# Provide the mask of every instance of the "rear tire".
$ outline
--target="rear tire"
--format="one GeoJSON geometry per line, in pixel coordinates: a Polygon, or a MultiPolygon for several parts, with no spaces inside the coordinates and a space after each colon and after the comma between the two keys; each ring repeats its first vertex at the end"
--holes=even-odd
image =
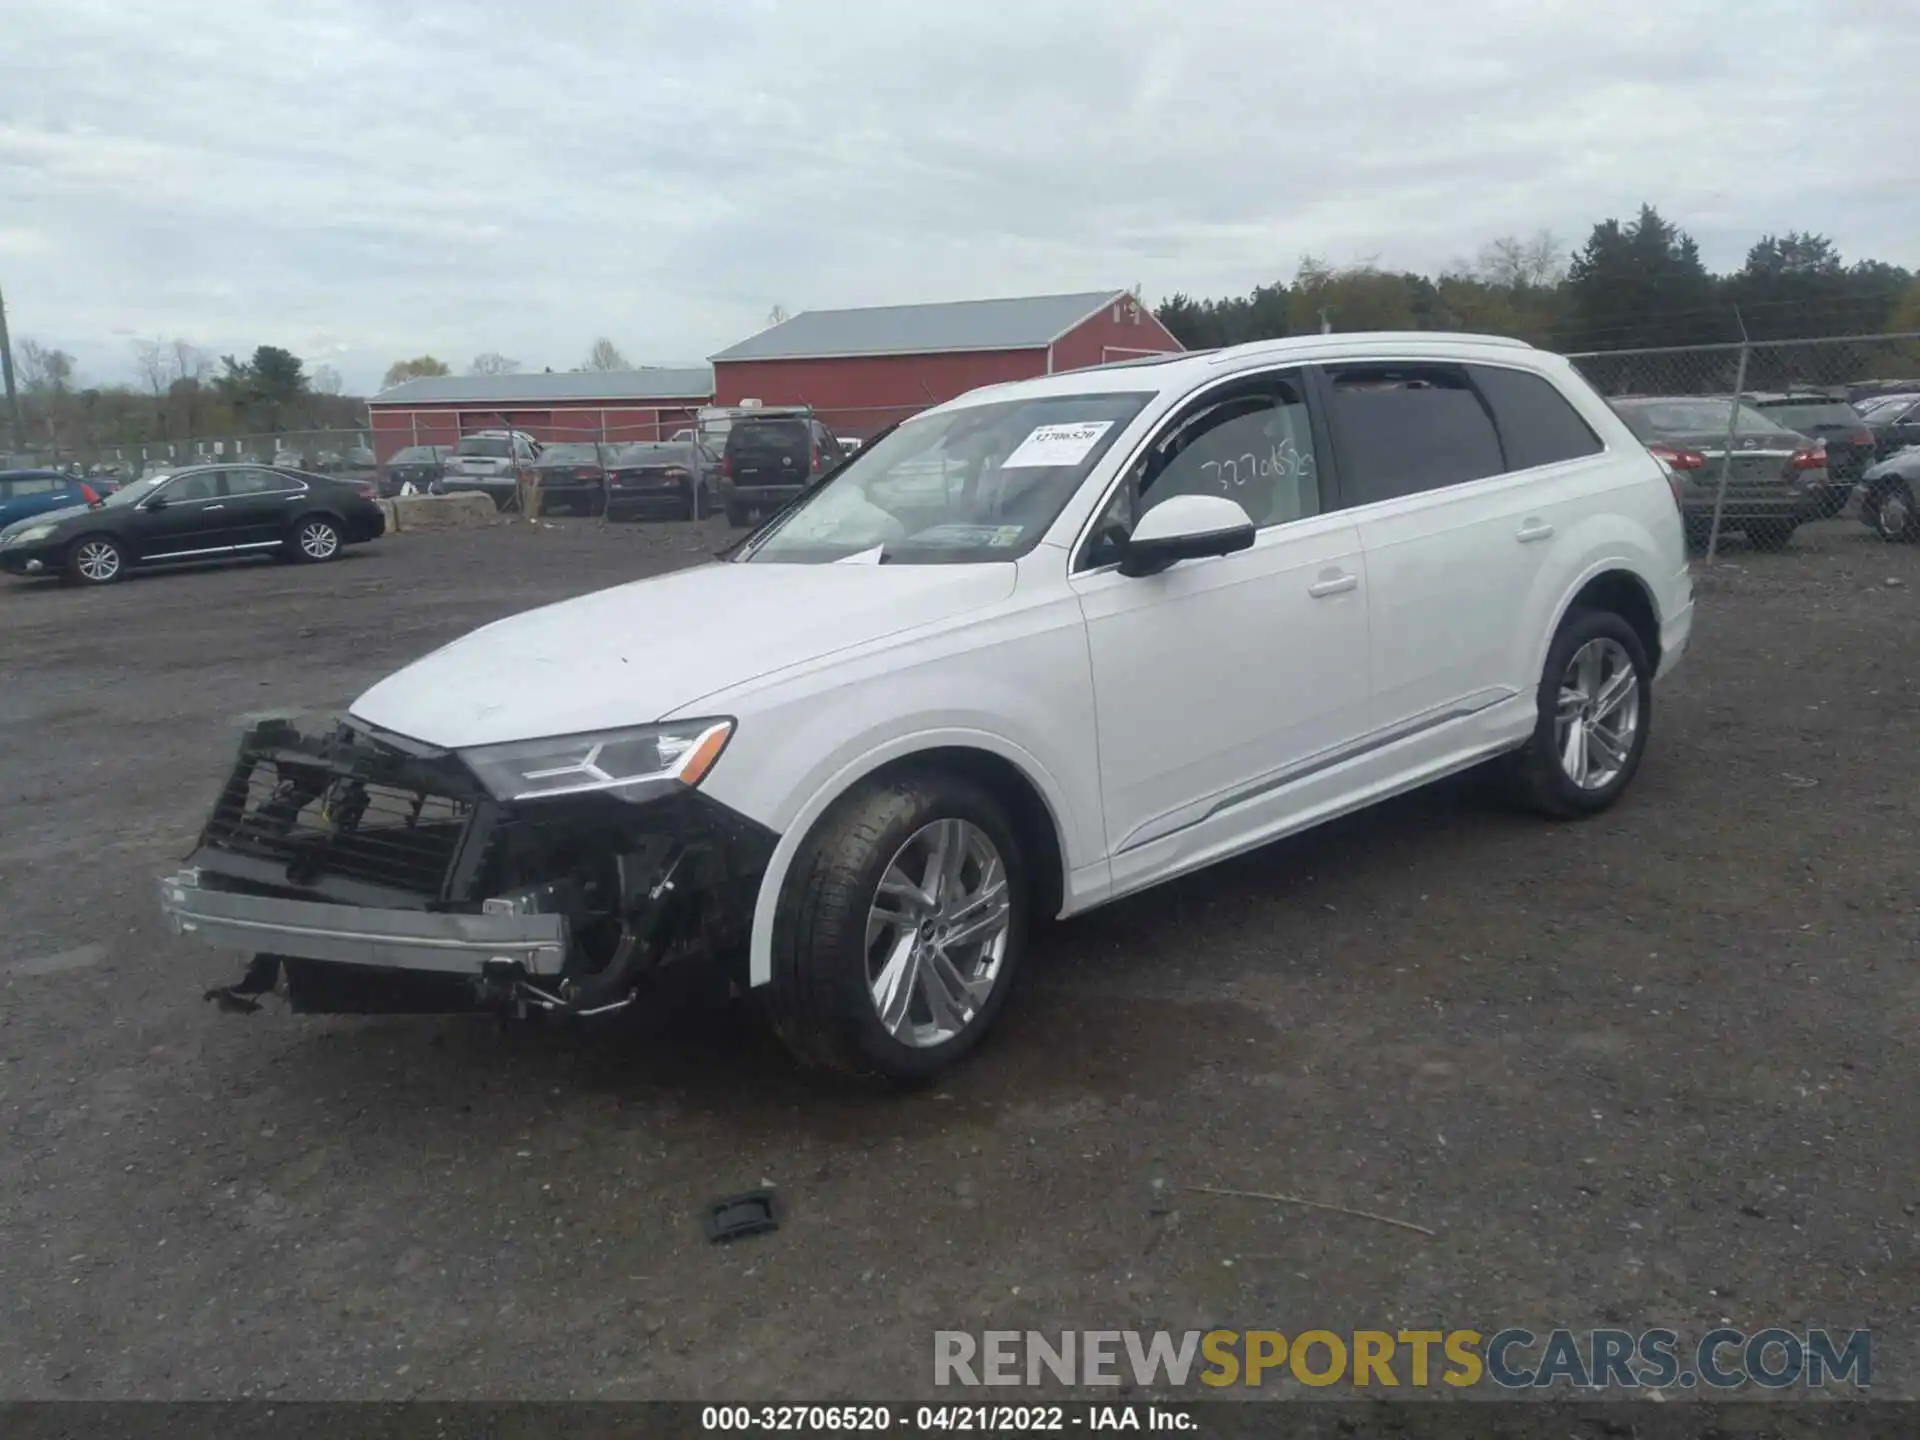
{"type": "Polygon", "coordinates": [[[957,777],[927,771],[869,782],[842,799],[822,820],[794,860],[776,913],[768,1007],[775,1029],[801,1061],[840,1072],[910,1082],[931,1078],[963,1058],[991,1027],[1014,982],[1024,950],[1027,877],[1015,833],[999,803],[977,785],[957,777]]]}
{"type": "Polygon", "coordinates": [[[1652,717],[1652,667],[1638,633],[1623,617],[1609,611],[1576,610],[1565,619],[1549,650],[1537,694],[1538,717],[1533,737],[1507,760],[1510,792],[1524,805],[1552,818],[1571,819],[1596,815],[1614,804],[1634,778],[1644,752],[1652,717]],[[1630,671],[1631,683],[1618,678],[1630,671]]]}
{"type": "Polygon", "coordinates": [[[344,545],[344,536],[337,521],[326,515],[307,515],[295,522],[286,552],[290,558],[301,563],[322,563],[337,559],[344,545]]]}
{"type": "Polygon", "coordinates": [[[123,577],[127,568],[127,555],[124,547],[108,535],[86,535],[77,540],[69,550],[65,571],[66,578],[72,583],[88,586],[97,586],[115,583],[123,577]]]}

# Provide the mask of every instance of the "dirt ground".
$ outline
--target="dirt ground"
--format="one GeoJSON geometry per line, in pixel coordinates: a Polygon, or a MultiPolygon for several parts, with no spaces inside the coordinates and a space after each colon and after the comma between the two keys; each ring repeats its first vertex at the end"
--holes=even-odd
{"type": "Polygon", "coordinates": [[[166,933],[153,883],[189,846],[231,754],[233,716],[265,706],[342,704],[394,667],[479,624],[536,604],[700,559],[723,537],[714,527],[561,525],[388,538],[330,567],[240,566],[134,580],[96,593],[0,581],[0,1364],[4,1397],[891,1398],[931,1395],[935,1329],[1631,1327],[1873,1326],[1876,1395],[1918,1395],[1920,1169],[1912,1046],[1919,1017],[1920,549],[1886,547],[1845,521],[1808,529],[1784,556],[1731,551],[1702,587],[1693,652],[1660,694],[1645,769],[1625,802],[1593,823],[1554,827],[1504,811],[1455,782],[1040,933],[1026,986],[981,1054],[933,1091],[879,1096],[797,1073],[744,1005],[680,1017],[648,1038],[585,1042],[463,1019],[309,1019],[218,1014],[200,992],[238,977],[240,962],[166,933]],[[714,1248],[699,1233],[703,1202],[770,1180],[790,1212],[778,1234],[714,1248]],[[1353,1216],[1195,1193],[1203,1185],[1287,1192],[1416,1222],[1433,1238],[1353,1216]]]}

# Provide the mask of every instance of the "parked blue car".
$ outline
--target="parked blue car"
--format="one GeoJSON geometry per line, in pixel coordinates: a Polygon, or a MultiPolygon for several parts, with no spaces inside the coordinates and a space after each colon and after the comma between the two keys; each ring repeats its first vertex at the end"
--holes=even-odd
{"type": "Polygon", "coordinates": [[[52,470],[0,470],[0,529],[25,518],[50,511],[97,504],[101,497],[96,490],[81,479],[52,470]]]}

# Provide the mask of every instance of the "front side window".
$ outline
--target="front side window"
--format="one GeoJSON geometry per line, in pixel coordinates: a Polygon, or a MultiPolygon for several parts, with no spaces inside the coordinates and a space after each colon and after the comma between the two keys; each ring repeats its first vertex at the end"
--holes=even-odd
{"type": "Polygon", "coordinates": [[[1502,474],[1507,467],[1492,419],[1461,368],[1453,366],[1369,365],[1328,368],[1333,423],[1340,450],[1341,477],[1349,504],[1363,505],[1444,488],[1502,474]]]}
{"type": "Polygon", "coordinates": [[[211,500],[221,495],[221,471],[205,471],[177,479],[167,484],[162,492],[163,498],[170,504],[211,500]]]}
{"type": "Polygon", "coordinates": [[[1262,529],[1319,514],[1322,508],[1316,450],[1302,381],[1296,371],[1262,376],[1213,390],[1179,411],[1132,466],[1101,517],[1083,564],[1094,568],[1120,559],[1120,540],[1154,507],[1177,495],[1212,495],[1232,500],[1262,529]]]}
{"type": "Polygon", "coordinates": [[[973,406],[909,419],[871,446],[863,447],[812,493],[752,541],[737,558],[746,562],[824,563],[869,554],[881,562],[932,564],[1011,560],[1033,548],[1151,394],[1127,392],[1066,396],[1035,396],[973,406]]]}

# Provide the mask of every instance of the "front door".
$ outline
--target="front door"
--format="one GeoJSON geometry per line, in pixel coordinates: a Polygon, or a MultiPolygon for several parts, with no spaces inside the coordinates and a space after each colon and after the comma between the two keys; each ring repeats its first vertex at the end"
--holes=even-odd
{"type": "Polygon", "coordinates": [[[1136,461],[1106,509],[1072,579],[1087,623],[1107,840],[1116,893],[1203,863],[1273,824],[1290,788],[1331,762],[1365,730],[1368,706],[1368,588],[1358,531],[1344,514],[1324,512],[1315,427],[1297,370],[1242,376],[1204,392],[1171,417],[1136,461]],[[1099,538],[1175,494],[1220,494],[1239,503],[1258,528],[1253,548],[1235,554],[1182,562],[1157,575],[1129,578],[1114,568],[1118,553],[1099,538]]]}
{"type": "Polygon", "coordinates": [[[192,471],[169,481],[140,502],[140,516],[132,528],[142,559],[154,560],[217,553],[233,544],[221,469],[192,471]]]}

